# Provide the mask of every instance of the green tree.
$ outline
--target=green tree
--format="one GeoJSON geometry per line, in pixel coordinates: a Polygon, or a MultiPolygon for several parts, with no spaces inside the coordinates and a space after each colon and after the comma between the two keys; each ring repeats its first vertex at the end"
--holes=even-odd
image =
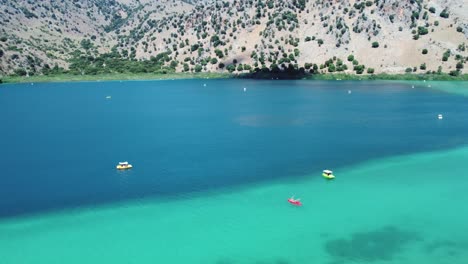
{"type": "Polygon", "coordinates": [[[379,47],[379,43],[375,41],[375,42],[372,43],[372,48],[378,48],[379,47]]]}
{"type": "Polygon", "coordinates": [[[428,53],[428,50],[427,49],[423,49],[422,51],[422,55],[423,53],[424,55],[428,53]]]}
{"type": "Polygon", "coordinates": [[[82,40],[81,40],[80,44],[82,48],[85,48],[83,49],[88,50],[92,48],[93,47],[93,43],[88,39],[84,39],[82,40]]]}
{"type": "Polygon", "coordinates": [[[27,74],[26,70],[22,68],[19,68],[14,70],[14,74],[18,76],[26,76],[27,74]]]}
{"type": "Polygon", "coordinates": [[[199,44],[195,44],[191,46],[191,52],[198,50],[198,49],[200,45],[199,44]]]}
{"type": "Polygon", "coordinates": [[[231,71],[231,73],[235,71],[236,68],[234,64],[231,64],[227,66],[226,68],[230,73],[231,71]]]}
{"type": "Polygon", "coordinates": [[[444,52],[442,59],[442,61],[448,61],[448,59],[451,53],[450,50],[446,50],[448,51],[444,52]]]}
{"type": "Polygon", "coordinates": [[[358,65],[353,67],[354,71],[356,71],[356,74],[362,74],[364,72],[365,66],[363,65],[358,65]]]}
{"type": "Polygon", "coordinates": [[[215,52],[216,56],[221,59],[222,57],[223,59],[224,55],[222,51],[218,49],[216,49],[215,52]]]}
{"type": "Polygon", "coordinates": [[[440,13],[440,17],[447,18],[449,17],[449,14],[447,10],[445,9],[440,13]]]}
{"type": "Polygon", "coordinates": [[[425,27],[420,26],[419,28],[418,26],[418,34],[420,35],[424,35],[428,34],[428,29],[425,27]]]}
{"type": "Polygon", "coordinates": [[[449,72],[449,75],[454,76],[459,76],[460,75],[460,71],[456,70],[453,70],[449,72]]]}

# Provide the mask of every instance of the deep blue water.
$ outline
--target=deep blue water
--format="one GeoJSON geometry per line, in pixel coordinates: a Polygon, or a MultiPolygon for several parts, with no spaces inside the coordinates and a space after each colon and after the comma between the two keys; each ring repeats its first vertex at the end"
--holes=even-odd
{"type": "Polygon", "coordinates": [[[150,196],[159,197],[177,196],[182,197],[189,192],[200,192],[225,186],[241,185],[274,179],[301,177],[308,174],[320,174],[322,169],[329,168],[334,169],[371,159],[393,155],[449,148],[468,143],[468,98],[460,96],[394,82],[279,81],[227,80],[170,80],[164,81],[96,82],[0,85],[0,158],[3,167],[0,174],[0,217],[5,217],[85,205],[92,205],[150,196]],[[135,166],[131,171],[121,172],[115,170],[115,164],[126,159],[135,166]],[[439,113],[445,114],[443,120],[436,119],[439,113]],[[104,99],[111,94],[112,100],[104,99]]]}

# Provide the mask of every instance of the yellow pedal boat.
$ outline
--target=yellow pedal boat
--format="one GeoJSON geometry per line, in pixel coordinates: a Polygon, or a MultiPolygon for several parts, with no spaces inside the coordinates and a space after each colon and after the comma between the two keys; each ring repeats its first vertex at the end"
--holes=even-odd
{"type": "Polygon", "coordinates": [[[119,170],[124,170],[131,169],[133,166],[127,162],[119,162],[119,164],[115,167],[119,170]]]}
{"type": "Polygon", "coordinates": [[[335,178],[335,176],[334,176],[332,171],[330,170],[323,170],[323,172],[322,176],[325,178],[330,180],[335,178]]]}

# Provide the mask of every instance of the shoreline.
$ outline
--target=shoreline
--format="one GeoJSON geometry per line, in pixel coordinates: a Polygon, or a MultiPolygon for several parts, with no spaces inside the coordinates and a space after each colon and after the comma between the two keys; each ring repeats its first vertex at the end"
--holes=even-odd
{"type": "Polygon", "coordinates": [[[4,76],[0,78],[0,84],[27,83],[40,83],[90,81],[101,81],[154,80],[187,79],[248,79],[269,80],[273,79],[284,80],[354,80],[389,80],[412,81],[420,81],[424,80],[433,81],[468,81],[468,74],[463,74],[459,76],[451,76],[447,74],[374,74],[366,75],[344,74],[308,74],[300,76],[290,76],[283,74],[266,73],[259,76],[255,76],[250,74],[212,73],[180,73],[158,74],[147,73],[143,74],[116,73],[114,74],[84,75],[61,74],[53,75],[40,75],[27,77],[21,76],[4,76]]]}

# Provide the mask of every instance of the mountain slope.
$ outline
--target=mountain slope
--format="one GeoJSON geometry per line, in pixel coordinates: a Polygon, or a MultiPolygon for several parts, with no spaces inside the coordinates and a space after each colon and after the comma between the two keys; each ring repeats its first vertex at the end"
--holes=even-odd
{"type": "Polygon", "coordinates": [[[339,71],[360,73],[369,68],[375,72],[402,73],[409,70],[418,72],[437,71],[449,72],[458,69],[462,72],[466,72],[464,65],[467,59],[468,21],[467,0],[396,1],[392,0],[359,1],[353,0],[284,0],[187,1],[171,0],[53,0],[42,3],[30,0],[0,0],[0,72],[7,74],[15,73],[19,75],[49,73],[62,67],[76,73],[91,74],[103,71],[122,71],[126,62],[137,65],[139,61],[145,61],[144,66],[129,66],[134,71],[228,71],[241,72],[264,67],[275,69],[296,68],[304,67],[319,72],[330,72],[339,71]]]}

